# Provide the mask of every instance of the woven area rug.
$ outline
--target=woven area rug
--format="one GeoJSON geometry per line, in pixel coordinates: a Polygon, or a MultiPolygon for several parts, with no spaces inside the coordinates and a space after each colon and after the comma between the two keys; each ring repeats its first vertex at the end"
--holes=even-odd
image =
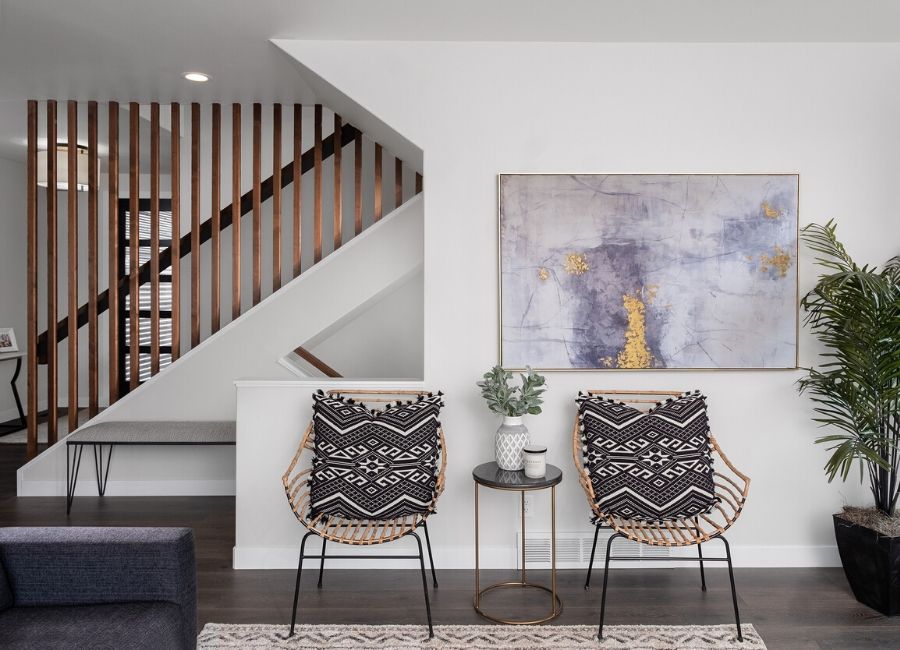
{"type": "Polygon", "coordinates": [[[737,642],[734,625],[684,626],[647,626],[611,625],[604,628],[605,637],[602,642],[596,639],[596,626],[560,626],[434,625],[435,639],[427,640],[427,627],[423,625],[297,625],[294,638],[286,639],[290,626],[280,625],[209,624],[205,625],[198,639],[198,650],[225,649],[313,649],[317,650],[348,649],[406,650],[416,648],[432,648],[446,650],[490,649],[541,650],[599,649],[660,650],[761,649],[766,647],[752,625],[742,625],[744,643],[737,642]]]}

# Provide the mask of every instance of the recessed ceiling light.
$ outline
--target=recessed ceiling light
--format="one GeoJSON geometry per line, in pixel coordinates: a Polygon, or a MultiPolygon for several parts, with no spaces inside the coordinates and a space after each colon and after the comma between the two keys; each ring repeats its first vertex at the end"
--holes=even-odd
{"type": "Polygon", "coordinates": [[[209,80],[209,76],[203,73],[199,72],[188,72],[184,74],[184,78],[190,81],[197,82],[205,82],[209,80]]]}

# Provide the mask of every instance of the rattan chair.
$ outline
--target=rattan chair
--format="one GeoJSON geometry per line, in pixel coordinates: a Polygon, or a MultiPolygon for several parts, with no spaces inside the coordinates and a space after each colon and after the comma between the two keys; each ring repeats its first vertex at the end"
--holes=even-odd
{"type": "MultiPolygon", "coordinates": [[[[741,513],[749,491],[750,479],[736,468],[722,451],[714,437],[710,434],[710,445],[713,459],[715,493],[719,500],[712,512],[678,520],[651,522],[628,519],[602,512],[598,507],[589,472],[583,461],[583,444],[578,413],[573,430],[573,457],[579,479],[594,516],[595,532],[591,556],[584,589],[589,589],[598,536],[601,528],[611,529],[613,533],[607,543],[598,638],[602,639],[610,561],[651,559],[637,556],[611,556],[613,540],[621,538],[652,546],[675,547],[697,546],[698,557],[651,558],[652,560],[669,559],[677,561],[699,561],[702,591],[706,590],[704,562],[726,562],[728,567],[738,640],[743,641],[729,544],[723,533],[733,525],[741,513]],[[701,544],[720,539],[724,545],[725,557],[703,557],[701,544]]],[[[587,394],[607,396],[644,411],[667,399],[684,395],[679,391],[632,391],[590,390],[587,394]]]]}
{"type": "MultiPolygon", "coordinates": [[[[293,636],[296,622],[302,571],[304,559],[320,559],[318,587],[322,587],[327,542],[356,546],[374,546],[401,539],[408,536],[415,538],[418,548],[418,555],[327,555],[332,559],[418,559],[420,563],[430,638],[434,637],[422,542],[416,531],[420,527],[425,534],[434,588],[438,586],[426,520],[444,489],[447,456],[443,428],[438,426],[440,458],[434,497],[428,512],[389,520],[351,519],[323,514],[309,516],[311,503],[308,483],[312,471],[311,462],[314,451],[314,427],[311,421],[292,460],[282,479],[288,502],[299,522],[308,530],[302,538],[294,595],[292,620],[289,636],[293,636]],[[305,546],[309,536],[322,537],[321,555],[305,555],[305,546]]],[[[400,397],[428,395],[428,391],[384,391],[330,390],[327,395],[352,396],[356,402],[366,404],[395,402],[400,397]]]]}

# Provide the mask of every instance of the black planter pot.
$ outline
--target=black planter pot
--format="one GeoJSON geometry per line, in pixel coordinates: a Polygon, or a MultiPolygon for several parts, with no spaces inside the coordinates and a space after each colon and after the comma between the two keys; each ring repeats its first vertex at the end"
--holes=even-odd
{"type": "Polygon", "coordinates": [[[900,537],[886,537],[872,530],[843,519],[838,515],[833,516],[836,540],[844,571],[853,592],[858,601],[888,616],[897,615],[900,611],[900,537]]]}

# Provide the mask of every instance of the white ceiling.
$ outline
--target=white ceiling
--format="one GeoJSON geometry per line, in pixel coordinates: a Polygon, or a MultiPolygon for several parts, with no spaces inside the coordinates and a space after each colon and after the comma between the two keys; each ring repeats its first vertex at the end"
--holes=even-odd
{"type": "Polygon", "coordinates": [[[332,40],[399,40],[643,42],[900,42],[900,0],[378,0],[36,0],[0,0],[0,157],[20,158],[25,117],[23,99],[47,97],[130,101],[252,101],[315,102],[315,97],[290,59],[269,41],[273,38],[332,40]],[[188,70],[200,70],[212,76],[207,84],[192,84],[181,77],[188,70]]]}

